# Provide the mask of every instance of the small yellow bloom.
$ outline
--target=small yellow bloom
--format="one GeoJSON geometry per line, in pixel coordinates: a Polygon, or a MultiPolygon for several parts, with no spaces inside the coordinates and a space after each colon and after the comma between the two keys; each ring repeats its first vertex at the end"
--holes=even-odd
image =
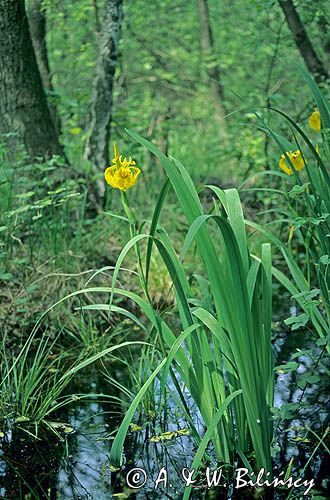
{"type": "Polygon", "coordinates": [[[314,130],[318,132],[321,130],[321,125],[320,112],[317,110],[315,110],[310,116],[308,120],[308,123],[310,127],[314,130]]]}
{"type": "MultiPolygon", "coordinates": [[[[286,152],[287,157],[289,158],[294,167],[295,171],[300,171],[304,168],[305,164],[304,160],[301,154],[300,150],[298,150],[294,152],[286,152]]],[[[283,154],[279,162],[279,166],[287,175],[291,175],[293,174],[293,170],[290,165],[291,164],[288,165],[287,159],[285,155],[283,154]]]]}
{"type": "Polygon", "coordinates": [[[141,171],[140,169],[135,166],[136,164],[131,157],[122,159],[122,156],[119,156],[116,145],[114,142],[114,157],[112,161],[113,165],[109,166],[105,171],[104,174],[106,182],[112,187],[124,191],[134,186],[141,171]]]}

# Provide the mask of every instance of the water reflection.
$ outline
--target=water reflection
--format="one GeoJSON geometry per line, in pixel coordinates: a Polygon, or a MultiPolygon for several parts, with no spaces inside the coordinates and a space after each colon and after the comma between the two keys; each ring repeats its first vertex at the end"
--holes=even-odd
{"type": "Polygon", "coordinates": [[[29,498],[43,499],[46,498],[52,500],[57,498],[57,487],[58,483],[57,479],[59,468],[59,462],[64,450],[63,443],[59,442],[54,436],[49,436],[47,440],[43,439],[37,440],[33,438],[24,431],[16,428],[9,431],[2,440],[0,454],[0,492],[1,498],[11,499],[15,500],[29,498]]]}
{"type": "Polygon", "coordinates": [[[100,404],[93,402],[82,407],[78,407],[74,412],[69,415],[69,421],[71,426],[76,430],[76,434],[70,439],[69,448],[69,453],[65,462],[61,466],[58,473],[58,486],[60,498],[66,499],[70,499],[79,497],[87,500],[93,498],[102,499],[106,493],[110,499],[111,487],[111,474],[108,463],[109,459],[109,444],[107,440],[100,440],[106,433],[104,410],[100,404]]]}
{"type": "MultiPolygon", "coordinates": [[[[8,433],[0,442],[0,497],[7,499],[55,499],[100,500],[112,498],[130,498],[140,500],[159,498],[178,499],[182,497],[182,481],[180,474],[182,467],[190,467],[195,450],[195,446],[191,436],[184,436],[161,443],[150,442],[150,436],[165,431],[174,431],[188,426],[175,400],[169,399],[167,407],[167,424],[164,428],[164,421],[154,415],[149,417],[141,424],[142,428],[130,433],[126,441],[125,456],[126,464],[123,470],[114,473],[110,468],[109,456],[114,430],[123,416],[118,414],[118,409],[108,402],[78,401],[63,418],[76,430],[73,435],[63,436],[61,443],[53,436],[48,435],[46,440],[36,440],[17,428],[8,433]],[[127,487],[125,479],[127,471],[134,467],[141,467],[147,471],[148,479],[142,490],[133,491],[127,487]],[[159,491],[154,491],[154,481],[162,465],[166,467],[173,485],[159,491]]],[[[312,384],[305,389],[298,387],[295,373],[279,373],[276,380],[275,405],[278,409],[289,403],[307,402],[292,419],[281,420],[280,426],[276,427],[276,445],[280,450],[276,460],[276,467],[280,470],[285,470],[291,458],[295,457],[295,470],[301,470],[308,460],[317,442],[298,441],[306,432],[306,427],[311,427],[321,435],[326,425],[325,399],[327,393],[320,391],[319,384],[312,384]]],[[[304,477],[315,477],[318,488],[326,488],[324,478],[329,464],[321,446],[304,473],[304,477]]],[[[288,361],[297,344],[297,339],[292,335],[280,335],[274,345],[278,364],[288,361]]],[[[298,372],[308,372],[313,362],[310,357],[303,354],[294,360],[299,364],[298,372]]],[[[194,491],[194,499],[205,497],[204,491],[194,491]]],[[[214,498],[227,498],[227,492],[218,492],[214,498]]],[[[298,342],[307,344],[307,340],[300,338],[298,342]]],[[[93,389],[96,393],[95,384],[100,387],[96,378],[93,389]]],[[[321,350],[315,347],[315,357],[321,350]]],[[[206,498],[212,498],[212,491],[206,498]]],[[[248,498],[246,491],[243,498],[248,498]]],[[[197,427],[202,423],[197,421],[197,427]]]]}

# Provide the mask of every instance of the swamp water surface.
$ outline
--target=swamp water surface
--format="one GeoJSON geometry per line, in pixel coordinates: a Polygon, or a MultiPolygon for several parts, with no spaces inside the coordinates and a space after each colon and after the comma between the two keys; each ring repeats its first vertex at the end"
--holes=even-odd
{"type": "MultiPolygon", "coordinates": [[[[192,437],[184,431],[188,426],[174,399],[167,401],[166,428],[163,422],[152,413],[142,422],[137,422],[126,439],[125,452],[125,468],[119,471],[111,470],[109,456],[113,434],[122,418],[111,403],[90,400],[77,402],[69,408],[63,419],[75,432],[64,434],[61,440],[49,433],[43,438],[41,432],[39,441],[15,426],[0,440],[0,499],[99,500],[114,498],[156,499],[182,499],[184,483],[181,474],[182,468],[191,466],[195,449],[192,437]],[[142,488],[133,490],[126,484],[126,475],[132,468],[142,468],[146,474],[146,482],[142,488]],[[163,483],[155,490],[155,481],[163,465],[168,471],[167,489],[163,483]],[[174,432],[173,438],[155,442],[154,436],[165,431],[174,432]],[[183,429],[181,436],[176,432],[183,429]]],[[[294,373],[279,373],[276,380],[275,407],[282,411],[292,411],[286,403],[299,403],[299,411],[287,420],[275,420],[275,445],[279,450],[275,460],[277,472],[287,469],[291,458],[293,462],[292,475],[297,477],[304,467],[304,479],[314,478],[316,488],[320,492],[318,496],[303,496],[303,490],[292,490],[292,498],[329,498],[329,481],[326,476],[329,471],[329,458],[325,453],[322,444],[314,451],[319,441],[306,436],[306,428],[310,427],[321,437],[327,425],[326,400],[327,381],[322,370],[317,365],[316,370],[321,377],[321,383],[310,384],[305,388],[298,388],[294,373]]],[[[191,498],[256,498],[255,491],[226,489],[220,486],[212,489],[195,488],[191,498]]],[[[277,365],[286,362],[297,345],[302,345],[301,332],[283,336],[279,335],[274,344],[277,365]]],[[[308,371],[312,362],[311,358],[303,354],[295,359],[299,365],[297,372],[303,373],[308,371]]],[[[100,388],[97,375],[88,382],[84,381],[81,392],[98,392],[100,388]]],[[[287,498],[290,491],[286,490],[274,492],[277,499],[287,498]]],[[[202,425],[196,416],[196,426],[202,425]]],[[[321,352],[315,348],[315,357],[321,352]]],[[[216,462],[210,468],[216,468],[216,462]]]]}

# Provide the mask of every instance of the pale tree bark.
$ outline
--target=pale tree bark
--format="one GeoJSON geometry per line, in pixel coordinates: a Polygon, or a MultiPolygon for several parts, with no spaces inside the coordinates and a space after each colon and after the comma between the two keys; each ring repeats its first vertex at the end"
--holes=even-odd
{"type": "Polygon", "coordinates": [[[292,0],[278,0],[285,16],[287,23],[297,47],[308,69],[318,83],[321,83],[330,78],[322,62],[318,56],[310,40],[297,10],[292,0]]]}
{"type": "MultiPolygon", "coordinates": [[[[112,116],[114,79],[118,55],[118,47],[121,35],[122,5],[123,0],[106,0],[104,17],[99,36],[99,54],[95,69],[95,74],[93,84],[92,98],[90,104],[89,131],[84,153],[84,157],[92,162],[94,168],[97,173],[103,170],[109,163],[109,145],[112,116]]],[[[105,188],[103,178],[97,181],[97,193],[100,198],[103,197],[105,188]]]]}
{"type": "MultiPolygon", "coordinates": [[[[42,0],[29,0],[28,5],[28,18],[31,36],[39,70],[45,91],[50,94],[50,97],[55,94],[52,82],[50,67],[48,57],[46,41],[46,11],[42,0]]],[[[60,119],[58,114],[56,105],[48,100],[48,104],[50,111],[57,133],[60,133],[61,126],[60,125],[60,119]]]]}
{"type": "Polygon", "coordinates": [[[197,0],[200,24],[200,38],[201,48],[206,62],[210,88],[213,96],[215,108],[215,118],[216,118],[220,128],[220,132],[226,135],[227,129],[225,119],[224,93],[221,83],[221,72],[214,49],[214,44],[209,12],[208,4],[207,0],[197,0]]]}
{"type": "Polygon", "coordinates": [[[62,155],[63,151],[59,143],[57,134],[51,118],[43,88],[32,43],[24,4],[24,0],[0,0],[0,133],[4,134],[15,133],[16,137],[6,138],[11,150],[16,146],[23,143],[27,152],[31,158],[39,157],[48,158],[55,154],[62,155]]]}

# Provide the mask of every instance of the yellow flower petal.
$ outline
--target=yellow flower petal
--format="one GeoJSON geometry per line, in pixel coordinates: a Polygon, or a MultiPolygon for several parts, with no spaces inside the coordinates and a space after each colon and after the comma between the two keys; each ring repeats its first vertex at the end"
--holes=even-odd
{"type": "Polygon", "coordinates": [[[285,155],[282,155],[279,162],[279,167],[288,175],[293,175],[293,169],[291,168],[290,161],[293,165],[296,171],[300,171],[304,168],[305,164],[304,160],[301,154],[300,150],[298,150],[294,152],[286,152],[287,157],[289,158],[290,162],[287,159],[285,155]]]}
{"type": "Polygon", "coordinates": [[[310,116],[308,120],[309,126],[314,130],[318,132],[321,130],[321,125],[320,112],[317,110],[310,115],[310,116]]]}
{"type": "Polygon", "coordinates": [[[123,157],[119,155],[115,142],[114,145],[114,154],[113,165],[107,168],[104,173],[105,178],[106,182],[112,187],[124,191],[134,186],[141,171],[136,165],[135,161],[133,161],[131,157],[122,159],[123,157]]]}
{"type": "Polygon", "coordinates": [[[292,154],[291,160],[295,169],[295,170],[300,171],[304,168],[305,164],[304,160],[301,154],[300,150],[298,150],[292,154]]]}
{"type": "Polygon", "coordinates": [[[115,188],[117,188],[116,171],[116,165],[109,167],[106,169],[104,174],[106,182],[112,187],[115,188]]]}
{"type": "Polygon", "coordinates": [[[289,168],[286,163],[286,159],[284,155],[282,155],[280,160],[279,163],[279,167],[288,175],[292,175],[293,173],[293,172],[290,166],[289,168]]]}

